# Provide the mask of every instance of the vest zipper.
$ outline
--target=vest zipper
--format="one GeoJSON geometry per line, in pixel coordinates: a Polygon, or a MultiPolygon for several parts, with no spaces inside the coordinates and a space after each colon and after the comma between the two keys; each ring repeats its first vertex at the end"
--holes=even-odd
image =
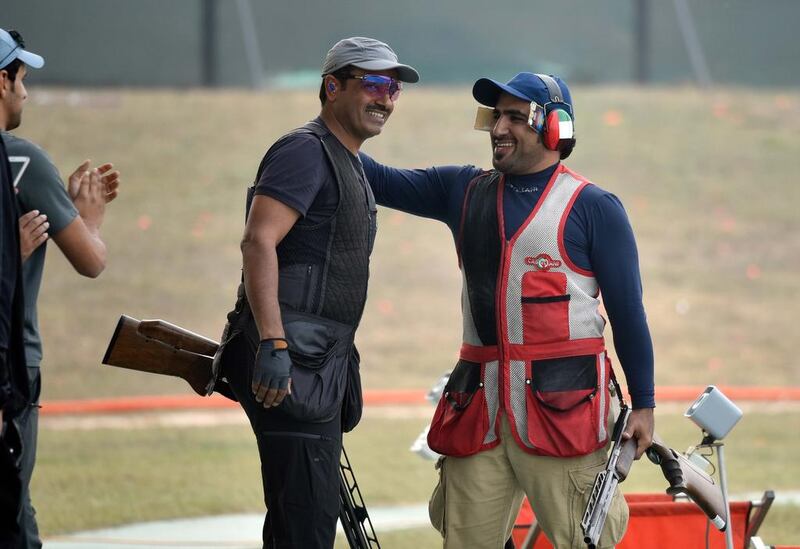
{"type": "Polygon", "coordinates": [[[313,312],[311,308],[313,304],[313,295],[311,295],[311,286],[313,267],[310,263],[307,267],[306,276],[303,295],[304,297],[304,306],[305,312],[313,312]]]}

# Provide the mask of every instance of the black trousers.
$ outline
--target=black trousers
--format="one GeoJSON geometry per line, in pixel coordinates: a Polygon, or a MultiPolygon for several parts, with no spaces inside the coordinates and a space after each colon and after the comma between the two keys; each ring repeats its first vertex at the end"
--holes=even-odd
{"type": "Polygon", "coordinates": [[[41,391],[40,367],[28,367],[28,374],[30,386],[30,402],[27,408],[15,419],[21,435],[23,448],[21,464],[22,497],[20,514],[18,519],[20,528],[20,541],[18,547],[22,549],[40,549],[42,545],[36,520],[36,513],[30,498],[30,484],[36,460],[38,431],[39,405],[39,399],[41,391]]]}
{"type": "Polygon", "coordinates": [[[20,446],[16,443],[19,439],[16,429],[11,420],[7,420],[4,414],[0,437],[0,549],[13,548],[18,547],[19,533],[18,515],[20,510],[22,487],[18,463],[17,454],[20,446]],[[11,438],[15,439],[12,444],[11,438]]]}
{"type": "Polygon", "coordinates": [[[255,401],[251,388],[254,351],[248,344],[244,336],[240,335],[226,345],[222,372],[247,415],[256,437],[260,457],[264,499],[267,509],[263,531],[263,549],[329,549],[333,548],[339,511],[340,459],[342,435],[340,414],[327,423],[310,423],[291,418],[278,409],[265,409],[262,404],[255,401]]]}
{"type": "MultiPolygon", "coordinates": [[[[17,548],[19,541],[19,528],[18,519],[21,506],[22,488],[19,460],[21,448],[20,436],[13,418],[10,414],[10,410],[4,408],[2,420],[0,424],[0,549],[8,549],[17,548]]],[[[11,372],[13,367],[9,364],[10,356],[6,349],[0,347],[0,367],[7,372],[11,372]]]]}

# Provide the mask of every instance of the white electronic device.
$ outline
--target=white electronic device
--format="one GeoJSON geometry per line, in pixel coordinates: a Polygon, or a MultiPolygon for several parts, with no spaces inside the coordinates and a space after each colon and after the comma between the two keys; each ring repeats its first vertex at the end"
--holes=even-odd
{"type": "Polygon", "coordinates": [[[709,385],[704,392],[700,394],[694,402],[687,410],[684,415],[690,419],[704,431],[714,440],[722,440],[742,417],[742,411],[715,386],[709,385]]]}

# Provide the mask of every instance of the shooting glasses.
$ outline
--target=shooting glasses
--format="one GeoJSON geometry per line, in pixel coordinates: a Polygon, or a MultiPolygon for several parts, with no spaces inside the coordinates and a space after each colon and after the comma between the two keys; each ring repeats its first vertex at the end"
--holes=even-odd
{"type": "Polygon", "coordinates": [[[361,86],[373,99],[378,99],[388,95],[392,101],[397,101],[402,89],[402,82],[388,76],[371,74],[355,75],[350,74],[348,78],[357,79],[361,81],[361,86]]]}

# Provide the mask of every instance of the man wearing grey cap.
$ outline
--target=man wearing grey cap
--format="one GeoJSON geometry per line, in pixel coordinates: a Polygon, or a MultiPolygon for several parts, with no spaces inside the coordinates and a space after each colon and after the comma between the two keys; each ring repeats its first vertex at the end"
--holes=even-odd
{"type": "Polygon", "coordinates": [[[267,513],[263,531],[264,547],[332,548],[339,509],[339,463],[342,433],[353,429],[361,417],[361,394],[358,353],[352,341],[366,301],[369,261],[376,230],[376,206],[357,153],[364,140],[380,134],[398,99],[404,82],[418,82],[418,73],[411,67],[400,63],[391,47],[372,38],[356,37],[340,40],[330,49],[323,64],[320,92],[321,112],[317,118],[280,138],[265,154],[248,194],[247,219],[242,243],[243,279],[234,310],[229,314],[219,354],[220,371],[249,418],[258,443],[267,513]]]}
{"type": "MultiPolygon", "coordinates": [[[[368,179],[379,204],[445,222],[453,233],[463,277],[463,344],[428,431],[428,445],[441,455],[441,480],[431,501],[431,521],[443,535],[445,548],[499,548],[508,539],[523,496],[528,496],[539,526],[557,549],[585,547],[581,521],[595,475],[604,468],[616,401],[623,402],[604,343],[600,298],[612,323],[616,351],[626,378],[633,409],[622,437],[636,439],[638,458],[652,441],[654,396],[652,344],[644,312],[636,243],[621,201],[562,164],[576,146],[573,103],[566,83],[556,76],[522,72],[506,83],[484,78],[474,83],[473,96],[480,104],[475,128],[490,132],[493,169],[487,171],[471,166],[440,166],[422,170],[400,170],[382,165],[361,153],[368,179]]],[[[617,488],[597,547],[610,548],[621,539],[627,525],[627,508],[617,488]]]]}

